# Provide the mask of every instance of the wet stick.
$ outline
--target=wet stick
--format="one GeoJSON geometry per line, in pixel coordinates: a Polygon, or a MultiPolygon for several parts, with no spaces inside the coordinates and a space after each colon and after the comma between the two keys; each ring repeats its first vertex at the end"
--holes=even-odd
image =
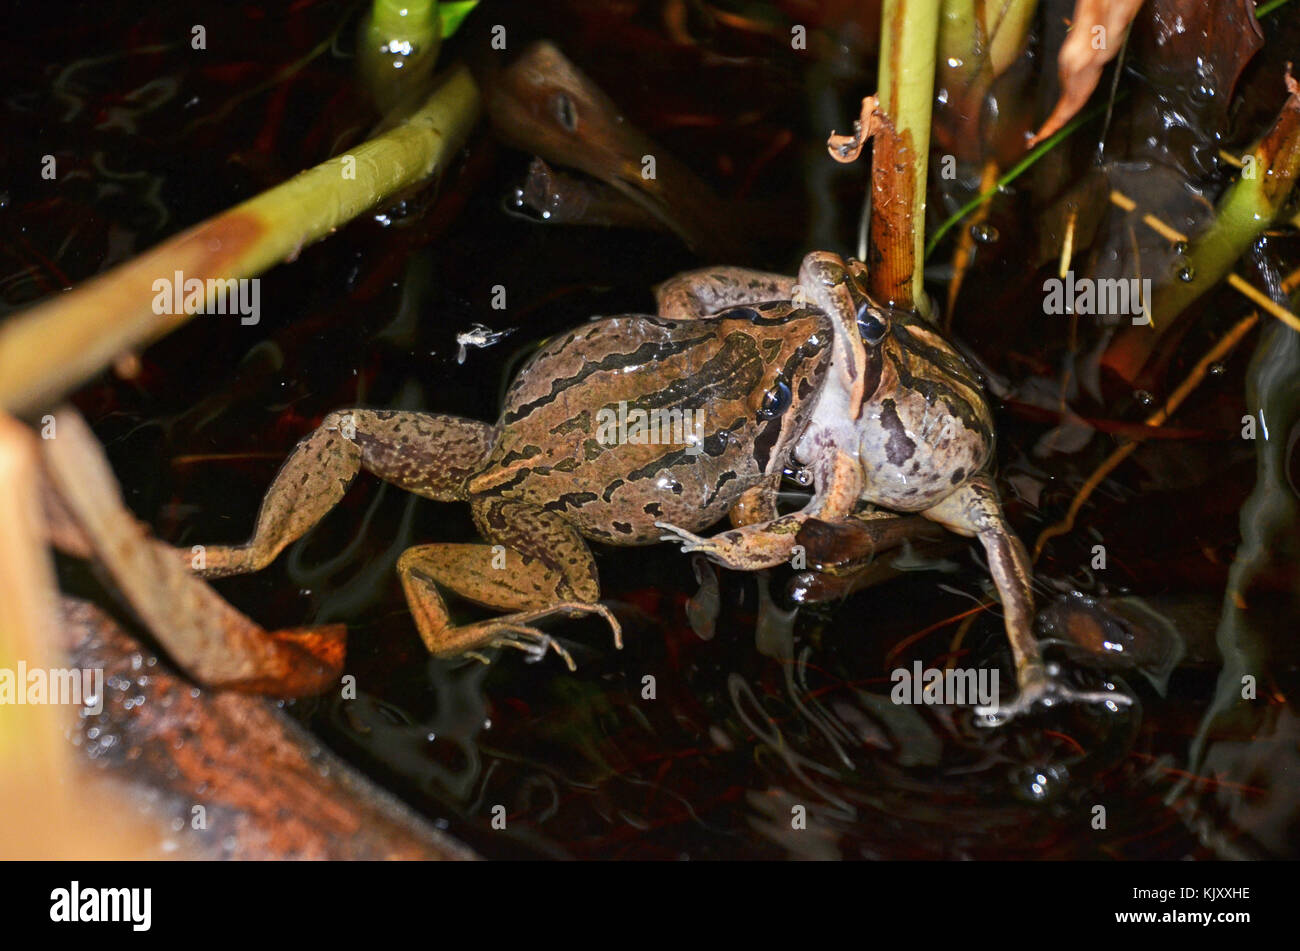
{"type": "Polygon", "coordinates": [[[445,169],[478,119],[479,91],[466,68],[452,68],[419,110],[394,128],[160,244],[141,255],[67,293],[60,294],[9,320],[0,330],[0,408],[22,415],[48,406],[110,364],[123,352],[153,343],[193,317],[193,313],[160,314],[155,311],[156,282],[180,271],[187,278],[207,282],[251,277],[283,261],[394,194],[445,169]]]}

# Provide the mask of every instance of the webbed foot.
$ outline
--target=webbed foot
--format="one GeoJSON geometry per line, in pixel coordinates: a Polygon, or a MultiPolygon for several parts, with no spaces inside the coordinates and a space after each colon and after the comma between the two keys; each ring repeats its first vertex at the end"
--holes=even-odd
{"type": "Polygon", "coordinates": [[[975,707],[976,725],[984,727],[995,727],[1003,725],[1020,716],[1064,704],[1094,704],[1104,706],[1115,714],[1134,703],[1134,698],[1115,689],[1097,690],[1081,690],[1064,683],[1060,678],[1060,665],[1050,664],[1036,666],[1019,677],[1019,694],[1009,703],[975,707]]]}

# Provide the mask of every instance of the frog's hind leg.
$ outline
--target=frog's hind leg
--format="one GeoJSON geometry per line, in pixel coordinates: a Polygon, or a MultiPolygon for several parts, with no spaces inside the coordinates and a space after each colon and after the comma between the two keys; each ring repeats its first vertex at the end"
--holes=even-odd
{"type": "Polygon", "coordinates": [[[676,319],[692,319],[707,316],[733,306],[791,299],[796,281],[794,277],[736,267],[714,267],[680,273],[654,288],[659,317],[676,319]]]}
{"type": "MultiPolygon", "coordinates": [[[[488,424],[446,415],[354,409],[330,413],[317,429],[300,441],[283,465],[262,502],[252,539],[240,546],[206,546],[198,573],[217,577],[259,570],[317,523],[340,500],[361,468],[410,492],[441,501],[466,501],[468,480],[482,468],[496,440],[496,429],[488,424]]],[[[188,563],[192,560],[190,551],[183,552],[188,563]]]]}
{"type": "Polygon", "coordinates": [[[593,556],[576,529],[558,514],[525,502],[494,498],[474,505],[474,515],[484,536],[499,544],[435,544],[410,548],[399,558],[398,571],[422,640],[435,656],[472,655],[483,647],[509,647],[522,650],[536,658],[553,649],[573,668],[572,658],[552,637],[535,627],[535,622],[554,614],[599,613],[611,626],[616,647],[621,648],[621,627],[610,611],[598,603],[599,585],[593,556]],[[440,587],[487,607],[513,613],[457,627],[450,618],[440,587]]]}
{"type": "Polygon", "coordinates": [[[922,515],[961,535],[978,538],[986,551],[990,571],[1001,601],[1006,632],[1012,651],[1020,694],[1013,702],[976,710],[991,724],[1000,723],[1041,703],[1048,706],[1057,701],[1074,700],[1115,705],[1127,703],[1129,698],[1116,692],[1105,691],[1089,692],[1077,691],[1054,680],[1044,662],[1033,629],[1032,569],[1026,550],[1004,516],[995,486],[987,475],[979,475],[922,515]]]}

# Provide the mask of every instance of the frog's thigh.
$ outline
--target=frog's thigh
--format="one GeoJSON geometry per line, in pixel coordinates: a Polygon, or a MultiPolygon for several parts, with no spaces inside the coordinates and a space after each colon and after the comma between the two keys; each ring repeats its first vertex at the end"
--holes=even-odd
{"type": "Polygon", "coordinates": [[[784,275],[735,267],[714,267],[681,273],[660,284],[654,289],[659,316],[674,319],[689,319],[703,317],[733,306],[779,300],[790,300],[796,278],[784,275]]]}
{"type": "Polygon", "coordinates": [[[252,539],[240,546],[211,546],[206,548],[203,575],[221,576],[259,570],[318,522],[339,501],[361,468],[409,491],[439,500],[465,499],[465,481],[483,464],[495,438],[495,429],[487,424],[445,415],[355,409],[330,413],[316,430],[299,442],[280,470],[263,500],[252,539]]]}
{"type": "MultiPolygon", "coordinates": [[[[543,564],[559,581],[554,593],[562,599],[595,602],[599,597],[599,582],[594,558],[584,539],[573,525],[558,513],[524,501],[494,497],[473,500],[472,512],[476,523],[485,540],[503,545],[525,559],[543,564]]],[[[517,558],[511,567],[519,567],[517,558]]]]}
{"type": "Polygon", "coordinates": [[[1029,682],[1042,676],[1042,661],[1038,644],[1032,630],[1033,614],[1032,571],[1026,550],[1005,518],[995,489],[987,476],[979,476],[922,514],[961,535],[977,537],[986,550],[991,574],[1001,599],[1007,635],[1012,648],[1020,687],[1025,688],[1029,682]]]}

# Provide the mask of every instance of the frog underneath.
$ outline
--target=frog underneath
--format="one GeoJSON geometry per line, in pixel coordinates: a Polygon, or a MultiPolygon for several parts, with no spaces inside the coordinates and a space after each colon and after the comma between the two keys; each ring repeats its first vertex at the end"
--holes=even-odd
{"type": "Polygon", "coordinates": [[[440,501],[468,502],[484,544],[429,544],[406,549],[397,563],[400,579],[423,642],[434,655],[477,654],[484,647],[513,647],[538,657],[551,649],[573,661],[535,622],[553,614],[599,613],[621,647],[619,622],[599,600],[596,564],[586,539],[624,546],[671,540],[733,569],[757,570],[786,562],[805,521],[848,519],[862,502],[926,516],[960,534],[980,538],[1001,597],[1021,694],[1000,716],[1063,696],[1112,702],[1116,695],[1071,694],[1049,677],[1033,634],[1029,563],[1007,522],[986,469],[993,447],[992,418],[977,378],[959,354],[919,317],[878,305],[866,295],[864,265],[824,251],[807,255],[797,278],[724,266],[681,274],[656,288],[658,314],[598,318],[550,341],[517,373],[495,425],[441,414],[354,409],[335,412],[299,443],[268,490],[249,543],[206,548],[205,576],[258,571],[326,515],[362,468],[412,493],[440,501]],[[792,463],[811,471],[813,495],[803,509],[779,515],[775,501],[783,473],[792,463]],[[445,590],[506,614],[471,624],[455,625],[442,597],[445,590]],[[726,516],[733,528],[708,538],[695,535],[726,516]]]}

